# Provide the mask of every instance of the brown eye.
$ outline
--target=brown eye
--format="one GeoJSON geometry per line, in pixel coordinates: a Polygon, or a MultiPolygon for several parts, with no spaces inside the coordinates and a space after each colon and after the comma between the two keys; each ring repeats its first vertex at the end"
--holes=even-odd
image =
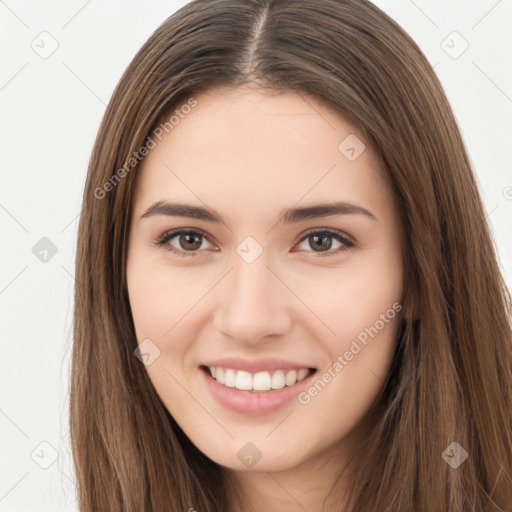
{"type": "Polygon", "coordinates": [[[355,245],[353,241],[342,233],[337,231],[332,231],[328,230],[326,231],[321,231],[311,232],[304,237],[302,239],[299,245],[304,244],[308,246],[311,250],[308,252],[315,252],[322,256],[326,256],[342,252],[355,245]],[[336,244],[333,248],[338,250],[329,251],[333,246],[333,238],[336,244]]]}
{"type": "Polygon", "coordinates": [[[201,246],[202,242],[201,235],[197,234],[182,234],[178,236],[178,242],[180,247],[186,250],[194,251],[198,250],[201,246]]]}
{"type": "Polygon", "coordinates": [[[195,230],[180,230],[166,233],[156,241],[156,245],[163,247],[167,250],[181,256],[195,256],[200,252],[203,241],[207,241],[208,244],[210,244],[205,235],[195,230]]]}
{"type": "Polygon", "coordinates": [[[322,250],[322,251],[331,249],[332,243],[332,238],[333,237],[321,235],[323,236],[315,235],[310,235],[308,238],[309,243],[312,248],[318,248],[322,250]]]}

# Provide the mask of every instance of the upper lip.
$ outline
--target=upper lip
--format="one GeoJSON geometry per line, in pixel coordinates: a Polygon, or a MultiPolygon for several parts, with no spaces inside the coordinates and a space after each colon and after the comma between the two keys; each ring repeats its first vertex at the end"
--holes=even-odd
{"type": "Polygon", "coordinates": [[[255,373],[263,371],[284,370],[289,370],[307,368],[313,368],[312,365],[293,362],[280,359],[267,357],[251,360],[239,357],[228,357],[225,358],[210,360],[203,363],[204,366],[215,367],[230,368],[236,370],[243,370],[251,373],[255,373]]]}

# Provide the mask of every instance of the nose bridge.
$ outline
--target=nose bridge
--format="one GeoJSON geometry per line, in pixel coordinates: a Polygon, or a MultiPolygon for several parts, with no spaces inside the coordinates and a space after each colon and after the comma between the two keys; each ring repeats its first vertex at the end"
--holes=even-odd
{"type": "Polygon", "coordinates": [[[268,299],[270,288],[276,283],[270,283],[271,279],[276,277],[269,271],[267,259],[262,256],[250,264],[241,259],[234,263],[234,270],[232,278],[232,285],[233,301],[240,306],[246,305],[250,307],[261,307],[261,305],[268,304],[268,299]]]}
{"type": "Polygon", "coordinates": [[[249,343],[255,343],[265,336],[282,333],[288,326],[288,320],[286,314],[286,309],[281,302],[283,295],[279,288],[283,286],[268,267],[269,263],[266,253],[264,252],[252,262],[237,254],[233,258],[233,269],[229,274],[229,284],[223,288],[223,294],[220,298],[216,318],[217,328],[225,334],[237,340],[249,343]]]}

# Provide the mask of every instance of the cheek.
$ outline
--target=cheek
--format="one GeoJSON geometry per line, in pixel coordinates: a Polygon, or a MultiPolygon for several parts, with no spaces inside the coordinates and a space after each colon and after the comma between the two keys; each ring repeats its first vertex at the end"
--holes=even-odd
{"type": "Polygon", "coordinates": [[[323,329],[322,343],[327,355],[325,367],[318,373],[317,385],[306,391],[302,403],[316,402],[316,408],[328,410],[334,403],[342,404],[342,412],[330,414],[330,419],[340,422],[357,419],[368,409],[385,382],[396,346],[396,338],[402,310],[402,269],[397,252],[391,252],[385,257],[368,258],[366,264],[341,269],[334,280],[324,281],[321,293],[310,293],[308,304],[314,312],[320,312],[320,317],[329,330],[323,329]]]}
{"type": "Polygon", "coordinates": [[[319,430],[318,437],[325,439],[335,439],[350,432],[359,425],[384,386],[394,356],[401,306],[396,302],[383,310],[385,321],[379,317],[381,309],[367,310],[357,319],[348,318],[346,322],[337,324],[337,336],[326,345],[330,360],[328,364],[318,372],[316,378],[311,384],[298,398],[305,410],[316,417],[315,423],[319,430]]]}
{"type": "Polygon", "coordinates": [[[336,272],[331,272],[328,278],[309,280],[302,285],[302,295],[308,298],[307,302],[311,309],[323,322],[330,332],[330,337],[327,329],[325,338],[328,342],[332,353],[347,349],[346,343],[360,335],[364,343],[365,333],[376,324],[379,331],[389,331],[388,326],[397,315],[401,308],[400,302],[402,297],[402,272],[400,266],[388,260],[390,264],[380,264],[376,257],[374,261],[369,258],[368,264],[341,268],[336,272]],[[400,306],[393,306],[396,302],[400,306]]]}
{"type": "Polygon", "coordinates": [[[127,279],[130,305],[138,344],[149,339],[153,345],[151,346],[158,356],[146,369],[157,391],[171,396],[180,390],[176,388],[172,375],[181,382],[184,374],[193,365],[190,355],[201,326],[207,322],[207,318],[203,317],[203,310],[201,303],[210,285],[205,285],[204,280],[197,278],[197,270],[182,268],[173,268],[161,263],[152,264],[148,257],[149,264],[137,265],[135,258],[127,268],[127,279]]]}
{"type": "Polygon", "coordinates": [[[157,393],[168,409],[173,411],[183,403],[188,403],[186,394],[180,384],[183,380],[183,369],[186,364],[187,351],[195,337],[187,320],[194,311],[193,306],[204,292],[201,287],[186,278],[186,272],[172,271],[160,264],[139,264],[134,257],[127,266],[127,281],[130,305],[138,344],[145,343],[144,347],[149,347],[151,358],[150,364],[145,365],[145,369],[157,393]]]}
{"type": "Polygon", "coordinates": [[[142,337],[154,337],[160,340],[171,335],[171,331],[194,306],[205,292],[205,287],[198,279],[194,279],[193,271],[184,269],[172,269],[161,263],[154,263],[148,258],[144,264],[138,262],[135,257],[127,266],[127,280],[130,304],[138,340],[142,337]]]}

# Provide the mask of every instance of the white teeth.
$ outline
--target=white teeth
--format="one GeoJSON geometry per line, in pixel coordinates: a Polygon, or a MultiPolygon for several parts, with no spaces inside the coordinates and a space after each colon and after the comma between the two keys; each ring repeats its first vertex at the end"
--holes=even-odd
{"type": "Polygon", "coordinates": [[[225,374],[225,380],[224,385],[228,386],[229,387],[235,387],[236,383],[236,374],[234,370],[232,369],[226,369],[225,374]]]}
{"type": "Polygon", "coordinates": [[[272,377],[271,384],[272,389],[280,389],[284,387],[285,385],[285,375],[284,371],[280,370],[279,370],[275,372],[274,373],[272,377]]]}
{"type": "Polygon", "coordinates": [[[300,369],[297,374],[297,381],[299,381],[303,379],[308,375],[309,371],[308,369],[300,369]]]}
{"type": "Polygon", "coordinates": [[[259,391],[265,391],[271,389],[271,378],[269,372],[263,371],[264,372],[259,372],[254,375],[253,382],[253,389],[259,391]]]}
{"type": "Polygon", "coordinates": [[[272,373],[267,371],[258,372],[254,374],[246,371],[227,368],[215,367],[207,367],[210,371],[211,376],[221,384],[241,390],[245,390],[264,391],[281,389],[287,386],[291,386],[300,381],[310,374],[310,370],[306,368],[295,370],[277,370],[272,373]]]}
{"type": "Polygon", "coordinates": [[[215,376],[211,375],[221,384],[224,384],[225,382],[225,372],[224,368],[220,368],[220,367],[215,369],[215,376]]]}
{"type": "Polygon", "coordinates": [[[252,376],[249,372],[243,371],[238,371],[236,375],[235,386],[237,389],[244,390],[251,390],[253,387],[253,382],[252,376]]]}
{"type": "Polygon", "coordinates": [[[297,371],[295,370],[290,370],[286,375],[285,380],[285,384],[288,386],[290,386],[294,384],[297,380],[297,371]]]}

